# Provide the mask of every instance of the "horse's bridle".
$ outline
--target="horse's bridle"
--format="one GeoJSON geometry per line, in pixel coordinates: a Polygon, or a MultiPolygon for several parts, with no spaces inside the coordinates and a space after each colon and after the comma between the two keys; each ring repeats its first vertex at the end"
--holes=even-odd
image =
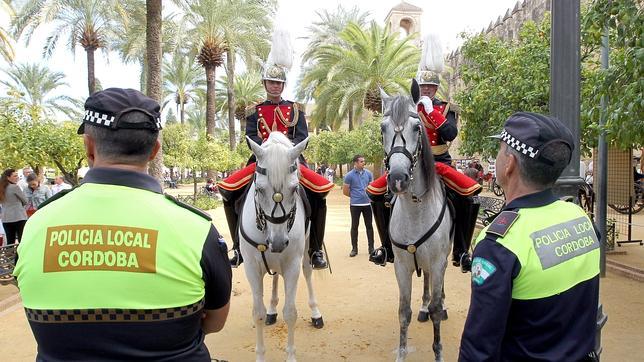
{"type": "MultiPolygon", "coordinates": [[[[413,154],[408,151],[406,147],[406,140],[403,135],[404,126],[400,127],[396,126],[394,129],[395,134],[392,140],[389,153],[385,152],[385,157],[383,161],[387,172],[389,175],[390,169],[389,160],[395,153],[400,153],[409,159],[410,163],[409,172],[410,178],[413,186],[414,172],[420,155],[422,151],[422,139],[421,141],[423,127],[418,127],[418,139],[415,150],[413,154]],[[396,140],[399,135],[402,141],[402,146],[395,146],[396,140]]],[[[412,200],[415,202],[419,202],[422,195],[415,195],[411,190],[412,200]]],[[[419,119],[418,113],[410,112],[408,117],[419,119]]],[[[390,112],[386,112],[383,116],[390,116],[390,112]]],[[[384,140],[384,133],[383,135],[383,142],[384,140]]]]}
{"type": "MultiPolygon", "coordinates": [[[[254,201],[256,213],[256,221],[258,231],[265,231],[267,221],[273,224],[280,224],[287,223],[287,230],[289,233],[294,223],[298,203],[294,202],[291,210],[287,213],[282,203],[284,197],[281,192],[274,192],[271,199],[275,202],[271,212],[268,216],[258,204],[257,199],[257,189],[255,189],[254,201]],[[276,217],[275,214],[278,208],[281,210],[282,216],[276,217]]],[[[256,173],[266,176],[268,172],[266,168],[256,166],[256,173]]],[[[290,174],[298,170],[297,163],[293,163],[288,170],[290,174]]]]}

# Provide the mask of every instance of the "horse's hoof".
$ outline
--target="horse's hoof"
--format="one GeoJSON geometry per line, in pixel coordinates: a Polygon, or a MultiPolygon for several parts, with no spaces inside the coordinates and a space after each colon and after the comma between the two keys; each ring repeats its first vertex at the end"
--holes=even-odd
{"type": "Polygon", "coordinates": [[[265,325],[272,325],[276,323],[277,317],[277,313],[275,314],[267,314],[266,317],[265,321],[265,325]]]}
{"type": "Polygon", "coordinates": [[[443,309],[442,313],[441,314],[441,320],[444,321],[448,319],[448,313],[446,309],[443,309]]]}
{"type": "Polygon", "coordinates": [[[419,311],[417,320],[420,322],[427,322],[429,319],[429,312],[427,311],[419,311]]]}
{"type": "Polygon", "coordinates": [[[322,329],[324,326],[324,322],[322,317],[318,317],[320,318],[311,318],[312,324],[314,328],[318,329],[322,329]]]}

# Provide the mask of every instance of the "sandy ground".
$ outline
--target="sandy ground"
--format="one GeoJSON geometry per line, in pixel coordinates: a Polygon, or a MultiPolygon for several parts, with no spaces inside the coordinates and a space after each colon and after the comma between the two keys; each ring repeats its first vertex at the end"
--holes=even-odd
{"type": "MultiPolygon", "coordinates": [[[[333,271],[314,272],[314,281],[318,302],[326,323],[324,329],[316,330],[310,324],[310,311],[307,305],[306,287],[302,276],[297,297],[298,318],[295,335],[298,360],[303,361],[395,361],[394,351],[398,343],[398,291],[392,264],[384,268],[368,262],[366,239],[363,227],[360,228],[359,255],[353,259],[348,256],[350,250],[348,201],[337,187],[329,196],[326,240],[333,271]]],[[[641,361],[644,350],[644,284],[608,273],[601,286],[601,299],[609,320],[603,331],[603,361],[641,361]]],[[[234,287],[229,318],[222,332],[207,337],[206,342],[213,357],[230,361],[254,361],[255,330],[251,318],[252,303],[250,289],[245,277],[243,268],[233,270],[234,287]]],[[[462,274],[457,268],[449,266],[446,276],[446,305],[450,318],[442,324],[442,337],[445,361],[457,360],[459,342],[468,308],[470,295],[469,274],[462,274]]],[[[34,361],[36,347],[21,307],[18,305],[0,314],[0,343],[1,359],[9,361],[34,361]]],[[[408,361],[428,361],[434,359],[431,347],[433,335],[431,323],[418,323],[415,319],[421,299],[422,279],[414,277],[413,305],[414,321],[410,325],[409,344],[412,349],[408,361]]],[[[265,328],[266,358],[270,361],[284,360],[287,331],[281,315],[281,302],[277,325],[265,328]]],[[[223,209],[213,210],[214,222],[223,235],[228,236],[223,209]]],[[[269,291],[269,279],[265,278],[265,289],[269,291]]],[[[267,291],[265,299],[267,303],[269,295],[267,291]]]]}

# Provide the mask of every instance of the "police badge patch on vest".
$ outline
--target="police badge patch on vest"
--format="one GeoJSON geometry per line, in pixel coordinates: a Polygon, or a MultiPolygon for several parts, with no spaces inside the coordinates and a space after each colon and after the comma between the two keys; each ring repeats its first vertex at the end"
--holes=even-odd
{"type": "Polygon", "coordinates": [[[475,257],[472,262],[472,267],[471,271],[472,275],[472,282],[479,286],[483,284],[487,278],[489,278],[496,270],[496,268],[491,262],[484,258],[479,257],[475,257]]]}

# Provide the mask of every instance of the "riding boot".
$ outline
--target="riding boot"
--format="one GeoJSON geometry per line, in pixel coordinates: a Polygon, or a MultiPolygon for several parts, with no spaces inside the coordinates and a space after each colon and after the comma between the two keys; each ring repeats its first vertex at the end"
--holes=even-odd
{"type": "Polygon", "coordinates": [[[324,269],[328,268],[328,264],[322,251],[322,246],[324,239],[327,207],[325,197],[326,195],[313,192],[305,187],[307,198],[311,206],[311,221],[309,237],[309,255],[313,269],[324,269]]]}
{"type": "Polygon", "coordinates": [[[464,273],[471,271],[471,263],[472,265],[471,257],[469,252],[472,241],[473,234],[476,224],[479,210],[480,206],[480,203],[472,197],[468,196],[465,203],[467,205],[466,210],[467,219],[463,222],[464,228],[464,249],[465,251],[460,258],[461,270],[464,273]]]}
{"type": "Polygon", "coordinates": [[[222,196],[224,206],[224,210],[233,245],[232,249],[234,254],[230,261],[231,266],[235,268],[240,265],[243,261],[239,246],[238,223],[238,215],[235,208],[236,200],[239,193],[235,191],[228,191],[221,188],[220,192],[222,196]]]}
{"type": "Polygon", "coordinates": [[[465,222],[468,218],[469,210],[466,210],[467,205],[464,197],[458,194],[454,191],[448,188],[447,189],[447,195],[450,200],[451,201],[455,211],[454,224],[454,239],[452,255],[452,262],[454,266],[460,267],[461,256],[467,251],[465,239],[465,222]]]}
{"type": "Polygon", "coordinates": [[[370,194],[368,191],[367,193],[371,200],[371,205],[374,219],[381,241],[381,247],[370,253],[369,261],[382,266],[386,265],[386,262],[393,262],[393,254],[391,241],[389,237],[388,228],[391,211],[390,207],[386,207],[390,200],[387,194],[379,195],[370,194]]]}

